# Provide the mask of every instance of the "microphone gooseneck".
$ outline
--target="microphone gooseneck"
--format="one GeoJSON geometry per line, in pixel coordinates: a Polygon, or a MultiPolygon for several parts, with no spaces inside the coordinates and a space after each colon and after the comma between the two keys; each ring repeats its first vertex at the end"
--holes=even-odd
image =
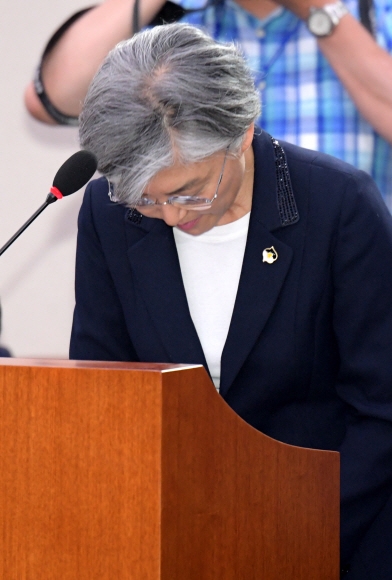
{"type": "Polygon", "coordinates": [[[8,248],[38,216],[46,207],[54,202],[79,190],[91,179],[97,168],[97,159],[92,153],[85,150],[80,150],[67,159],[59,169],[54,177],[53,184],[47,196],[45,201],[36,211],[8,241],[0,250],[1,256],[8,248]]]}

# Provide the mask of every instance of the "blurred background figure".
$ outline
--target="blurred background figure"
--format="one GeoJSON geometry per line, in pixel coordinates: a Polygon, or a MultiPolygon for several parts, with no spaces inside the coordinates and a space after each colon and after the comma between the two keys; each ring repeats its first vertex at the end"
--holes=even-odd
{"type": "Polygon", "coordinates": [[[346,161],[370,174],[376,182],[388,206],[392,209],[392,12],[392,0],[348,0],[330,3],[326,0],[227,0],[177,0],[177,4],[160,0],[106,0],[101,5],[76,13],[55,33],[46,48],[34,82],[27,87],[25,98],[27,108],[34,117],[47,123],[76,124],[88,85],[108,51],[135,31],[148,25],[181,20],[202,27],[218,41],[238,41],[253,72],[262,102],[260,126],[275,137],[312,149],[328,153],[346,161]]]}
{"type": "MultiPolygon", "coordinates": [[[[0,344],[0,357],[10,357],[12,356],[10,351],[6,348],[0,344]]],[[[0,304],[0,335],[1,337],[2,323],[2,311],[1,302],[0,304]]]]}

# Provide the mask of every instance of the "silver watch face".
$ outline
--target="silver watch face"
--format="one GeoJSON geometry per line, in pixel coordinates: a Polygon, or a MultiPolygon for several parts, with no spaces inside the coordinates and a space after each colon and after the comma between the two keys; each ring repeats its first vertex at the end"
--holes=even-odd
{"type": "Polygon", "coordinates": [[[322,37],[323,36],[328,36],[332,31],[334,27],[331,17],[322,9],[318,10],[316,8],[310,15],[307,22],[310,32],[316,36],[322,37]]]}

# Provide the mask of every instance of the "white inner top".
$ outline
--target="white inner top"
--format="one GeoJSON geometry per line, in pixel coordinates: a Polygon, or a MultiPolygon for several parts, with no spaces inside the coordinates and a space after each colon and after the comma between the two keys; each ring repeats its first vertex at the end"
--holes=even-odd
{"type": "Polygon", "coordinates": [[[250,212],[239,219],[226,225],[216,227],[198,236],[193,236],[182,231],[177,228],[173,229],[182,275],[191,316],[200,340],[210,372],[217,390],[219,390],[221,369],[221,357],[228,332],[235,302],[243,260],[249,224],[250,212]]]}

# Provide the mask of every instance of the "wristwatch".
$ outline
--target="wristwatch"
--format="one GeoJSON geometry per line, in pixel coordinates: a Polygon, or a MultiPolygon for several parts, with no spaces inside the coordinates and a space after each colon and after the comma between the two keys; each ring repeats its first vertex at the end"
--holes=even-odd
{"type": "Polygon", "coordinates": [[[307,20],[307,25],[310,32],[317,37],[325,37],[331,35],[331,34],[343,16],[349,12],[344,3],[340,0],[336,2],[327,4],[322,7],[311,7],[309,16],[307,20]]]}

